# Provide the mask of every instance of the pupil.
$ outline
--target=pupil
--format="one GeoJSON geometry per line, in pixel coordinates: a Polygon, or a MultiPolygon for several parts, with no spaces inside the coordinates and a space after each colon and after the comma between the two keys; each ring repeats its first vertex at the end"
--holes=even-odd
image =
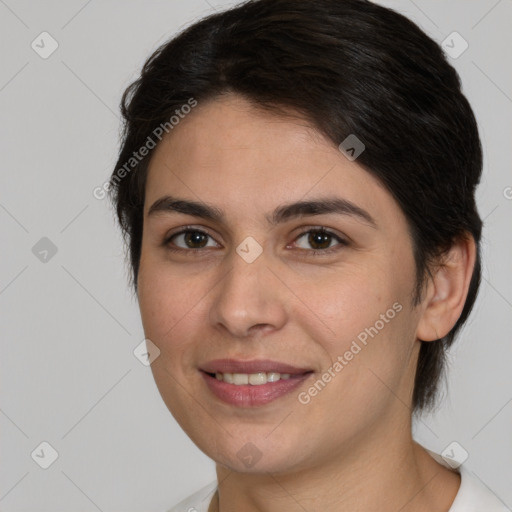
{"type": "MultiPolygon", "coordinates": [[[[204,233],[198,232],[193,232],[193,231],[185,234],[185,241],[187,245],[189,245],[200,244],[200,247],[204,247],[204,245],[206,245],[206,236],[204,233]],[[201,244],[202,240],[205,243],[201,244]]],[[[192,247],[195,248],[197,247],[192,247]]]]}
{"type": "Polygon", "coordinates": [[[315,248],[328,248],[330,244],[330,234],[323,232],[318,231],[310,233],[308,242],[315,248]],[[315,247],[315,245],[321,245],[321,247],[315,247]]]}

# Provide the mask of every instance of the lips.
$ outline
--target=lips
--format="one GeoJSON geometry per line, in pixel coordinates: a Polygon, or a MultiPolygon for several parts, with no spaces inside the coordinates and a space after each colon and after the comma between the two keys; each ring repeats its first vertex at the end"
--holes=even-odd
{"type": "Polygon", "coordinates": [[[293,392],[311,378],[314,373],[311,368],[294,366],[290,364],[266,359],[252,360],[218,359],[203,364],[199,369],[205,383],[210,392],[224,403],[241,408],[249,408],[263,406],[293,392]]]}
{"type": "Polygon", "coordinates": [[[282,374],[301,375],[312,372],[312,368],[296,367],[292,365],[272,360],[249,360],[247,361],[231,359],[216,359],[201,365],[200,369],[204,372],[211,374],[222,373],[226,373],[253,374],[262,372],[267,373],[273,372],[282,374]]]}

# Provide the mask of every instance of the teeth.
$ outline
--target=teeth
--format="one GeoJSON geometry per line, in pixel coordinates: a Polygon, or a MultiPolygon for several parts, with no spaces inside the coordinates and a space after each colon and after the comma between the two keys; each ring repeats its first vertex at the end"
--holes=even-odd
{"type": "Polygon", "coordinates": [[[236,373],[234,374],[233,375],[233,384],[238,385],[245,385],[249,384],[249,375],[247,374],[240,374],[236,373]]]}
{"type": "Polygon", "coordinates": [[[270,371],[267,375],[267,382],[275,382],[279,380],[280,380],[281,376],[279,373],[271,372],[270,371]]]}
{"type": "MultiPolygon", "coordinates": [[[[252,385],[258,385],[265,384],[267,381],[267,377],[266,373],[262,372],[254,374],[252,374],[248,375],[248,383],[252,385]]],[[[235,383],[237,383],[236,380],[235,383]]]]}
{"type": "Polygon", "coordinates": [[[286,380],[290,378],[290,374],[282,374],[275,372],[259,372],[252,374],[230,373],[216,373],[215,375],[216,379],[225,382],[236,385],[260,385],[265,384],[268,382],[276,382],[280,380],[286,380]]]}

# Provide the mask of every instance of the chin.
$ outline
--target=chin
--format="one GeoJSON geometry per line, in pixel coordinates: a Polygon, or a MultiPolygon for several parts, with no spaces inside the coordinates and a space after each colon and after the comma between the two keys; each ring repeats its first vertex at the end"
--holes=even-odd
{"type": "Polygon", "coordinates": [[[209,457],[218,464],[238,473],[256,474],[261,473],[286,473],[298,468],[303,464],[305,454],[303,450],[303,444],[298,440],[295,446],[288,437],[289,443],[285,443],[283,439],[277,438],[272,441],[264,437],[268,435],[268,429],[264,434],[252,436],[252,440],[248,440],[247,433],[242,438],[232,437],[227,434],[225,439],[219,443],[215,443],[214,447],[206,446],[197,443],[198,447],[209,457]]]}

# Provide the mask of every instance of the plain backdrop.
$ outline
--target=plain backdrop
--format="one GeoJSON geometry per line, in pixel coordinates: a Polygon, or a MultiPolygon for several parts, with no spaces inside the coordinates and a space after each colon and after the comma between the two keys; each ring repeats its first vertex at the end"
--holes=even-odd
{"type": "MultiPolygon", "coordinates": [[[[135,79],[149,54],[180,29],[207,14],[232,4],[222,0],[152,1],[91,0],[47,1],[0,0],[0,168],[0,221],[2,237],[0,288],[1,352],[0,361],[0,511],[88,511],[161,512],[215,478],[214,463],[195,447],[173,419],[160,397],[150,371],[132,353],[144,338],[136,302],[129,291],[122,242],[108,201],[95,199],[92,191],[107,180],[118,157],[120,124],[119,103],[123,90],[135,79]]],[[[414,438],[439,454],[454,442],[468,453],[466,466],[512,508],[512,343],[512,263],[512,174],[510,170],[512,134],[512,69],[510,62],[512,7],[511,0],[398,0],[382,2],[414,20],[439,43],[450,37],[451,46],[460,51],[463,37],[469,48],[452,60],[479,121],[486,165],[478,195],[479,212],[485,220],[483,281],[475,310],[449,356],[449,376],[442,409],[414,423],[414,438]]]]}

